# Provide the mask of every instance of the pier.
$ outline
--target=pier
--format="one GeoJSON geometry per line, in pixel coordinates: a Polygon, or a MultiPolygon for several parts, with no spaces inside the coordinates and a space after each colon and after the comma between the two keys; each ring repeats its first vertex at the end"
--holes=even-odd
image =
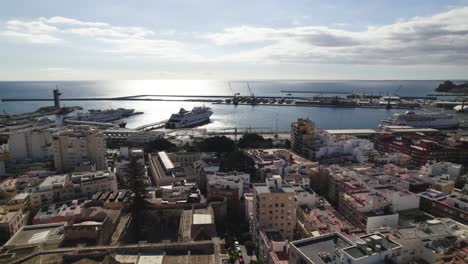
{"type": "MultiPolygon", "coordinates": [[[[252,94],[251,96],[227,95],[153,95],[144,94],[146,95],[137,95],[117,97],[102,97],[92,98],[88,97],[68,98],[61,98],[60,101],[138,101],[193,102],[207,103],[229,105],[267,106],[291,106],[314,107],[335,107],[358,108],[383,108],[408,109],[419,108],[422,104],[415,99],[424,99],[429,101],[435,98],[411,97],[399,97],[403,100],[397,102],[393,101],[388,103],[381,103],[382,99],[371,96],[352,94],[345,96],[317,96],[313,97],[297,96],[255,96],[252,94]],[[365,103],[363,99],[369,99],[365,103]]],[[[2,102],[38,101],[52,101],[56,98],[3,98],[2,102]]]]}
{"type": "Polygon", "coordinates": [[[169,119],[161,121],[160,121],[143,125],[136,128],[134,129],[139,131],[144,130],[153,130],[157,129],[162,128],[166,125],[165,124],[168,120],[169,119]]]}

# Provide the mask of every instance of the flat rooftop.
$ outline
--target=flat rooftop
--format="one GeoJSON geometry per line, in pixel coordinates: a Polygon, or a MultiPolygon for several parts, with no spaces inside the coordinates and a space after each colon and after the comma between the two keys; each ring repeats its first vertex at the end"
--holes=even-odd
{"type": "Polygon", "coordinates": [[[368,135],[381,133],[375,129],[331,129],[329,130],[324,130],[330,134],[337,135],[347,135],[345,134],[354,135],[368,135]]]}
{"type": "MultiPolygon", "coordinates": [[[[359,259],[365,257],[375,254],[378,254],[378,251],[375,250],[376,246],[374,245],[366,244],[365,246],[361,247],[357,246],[353,246],[342,250],[350,256],[355,259],[359,259]],[[368,252],[367,252],[365,248],[369,248],[372,250],[368,252]]],[[[365,236],[359,238],[364,241],[368,239],[373,240],[380,240],[379,245],[381,246],[381,250],[382,252],[395,249],[400,247],[402,246],[390,240],[384,236],[383,235],[373,234],[372,234],[365,236]]]]}
{"type": "Polygon", "coordinates": [[[213,223],[212,218],[213,217],[209,214],[205,214],[195,213],[197,214],[193,214],[193,224],[211,224],[213,223]]]}
{"type": "Polygon", "coordinates": [[[260,184],[255,184],[253,185],[254,189],[256,189],[259,194],[264,193],[295,193],[295,191],[293,187],[289,185],[284,185],[280,188],[275,189],[271,189],[266,185],[268,184],[258,183],[260,184]]]}
{"type": "Polygon", "coordinates": [[[57,241],[57,244],[59,244],[63,238],[64,226],[67,223],[53,223],[55,224],[33,225],[23,226],[4,246],[12,246],[32,244],[38,244],[46,242],[52,242],[57,241]]]}
{"type": "Polygon", "coordinates": [[[349,247],[354,245],[337,234],[332,234],[330,235],[326,235],[314,238],[309,238],[297,241],[292,243],[293,247],[294,246],[314,263],[341,263],[340,256],[336,253],[336,249],[341,249],[349,247]],[[324,252],[329,253],[329,257],[323,257],[321,256],[324,252]]]}

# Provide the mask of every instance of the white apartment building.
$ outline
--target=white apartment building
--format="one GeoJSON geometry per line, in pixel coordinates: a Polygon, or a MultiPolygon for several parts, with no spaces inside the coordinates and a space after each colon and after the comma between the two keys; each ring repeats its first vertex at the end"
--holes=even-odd
{"type": "Polygon", "coordinates": [[[95,162],[97,170],[105,170],[107,166],[105,157],[106,145],[104,135],[94,127],[90,126],[74,126],[53,135],[52,140],[52,151],[56,169],[61,172],[66,172],[74,170],[75,167],[83,162],[90,161],[95,162]]]}
{"type": "Polygon", "coordinates": [[[463,172],[463,166],[461,165],[449,162],[440,162],[430,161],[425,165],[421,167],[420,171],[423,175],[436,176],[443,176],[447,175],[451,177],[450,178],[454,180],[458,178],[463,172]]]}
{"type": "Polygon", "coordinates": [[[206,175],[208,184],[210,184],[210,182],[222,182],[223,180],[232,182],[233,181],[238,179],[241,180],[240,183],[235,183],[238,185],[240,184],[242,188],[241,195],[239,196],[243,196],[243,192],[248,192],[250,189],[250,174],[241,172],[215,172],[206,175]]]}
{"type": "Polygon", "coordinates": [[[71,176],[66,174],[62,175],[55,175],[46,177],[40,184],[32,188],[28,188],[31,192],[30,196],[31,202],[31,207],[36,208],[52,203],[66,200],[70,200],[74,198],[77,191],[79,192],[79,186],[76,186],[77,190],[75,192],[75,187],[71,181],[71,176]]]}
{"type": "Polygon", "coordinates": [[[81,192],[80,196],[90,197],[92,195],[98,192],[117,192],[118,188],[116,176],[112,172],[106,171],[99,171],[95,172],[87,172],[73,173],[71,176],[71,180],[74,185],[79,184],[81,192]]]}
{"type": "Polygon", "coordinates": [[[209,175],[213,177],[208,178],[207,188],[208,190],[208,194],[210,194],[210,189],[229,190],[238,190],[237,198],[238,197],[242,197],[244,193],[244,187],[243,180],[240,178],[233,176],[226,176],[224,177],[209,175]]]}
{"type": "Polygon", "coordinates": [[[356,162],[361,163],[366,162],[369,158],[370,153],[374,152],[374,146],[372,142],[366,139],[359,139],[354,137],[341,135],[333,135],[324,131],[319,133],[316,138],[317,142],[316,153],[316,159],[320,160],[321,159],[337,157],[346,156],[351,156],[356,162]]]}
{"type": "Polygon", "coordinates": [[[98,192],[115,192],[118,190],[116,177],[113,173],[105,171],[98,171],[96,172],[79,172],[71,174],[67,174],[48,176],[38,185],[32,188],[27,188],[30,192],[31,202],[31,207],[37,208],[48,204],[84,197],[88,197],[98,192]]]}
{"type": "Polygon", "coordinates": [[[40,161],[48,159],[50,155],[49,146],[52,141],[52,134],[54,130],[48,129],[44,129],[29,128],[13,133],[9,135],[8,143],[10,155],[11,160],[19,160],[30,159],[40,161]]]}

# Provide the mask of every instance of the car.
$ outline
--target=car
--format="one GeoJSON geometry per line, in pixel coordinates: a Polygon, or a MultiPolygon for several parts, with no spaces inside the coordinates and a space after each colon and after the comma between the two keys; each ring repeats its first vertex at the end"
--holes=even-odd
{"type": "Polygon", "coordinates": [[[235,246],[239,246],[239,242],[238,241],[234,241],[235,246]]]}
{"type": "Polygon", "coordinates": [[[239,260],[240,264],[244,264],[245,262],[243,258],[241,257],[239,260]]]}
{"type": "Polygon", "coordinates": [[[241,252],[241,250],[240,246],[236,246],[236,250],[239,252],[241,252]]]}

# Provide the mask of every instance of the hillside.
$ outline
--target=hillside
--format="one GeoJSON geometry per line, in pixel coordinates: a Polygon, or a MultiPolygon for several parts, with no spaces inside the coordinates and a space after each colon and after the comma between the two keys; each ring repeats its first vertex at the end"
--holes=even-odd
{"type": "Polygon", "coordinates": [[[468,93],[468,82],[459,84],[454,84],[453,82],[449,81],[445,81],[445,82],[439,85],[438,88],[437,87],[435,91],[437,92],[456,93],[468,93]]]}

